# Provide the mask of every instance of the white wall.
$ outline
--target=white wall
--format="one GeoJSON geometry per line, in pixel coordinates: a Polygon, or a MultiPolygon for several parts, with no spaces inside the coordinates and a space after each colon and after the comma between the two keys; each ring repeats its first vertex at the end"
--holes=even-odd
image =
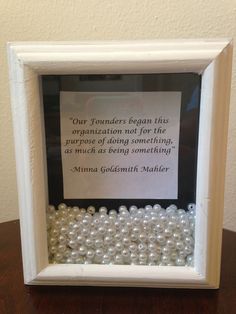
{"type": "MultiPolygon", "coordinates": [[[[19,1],[13,0],[0,0],[0,124],[0,222],[18,218],[17,195],[12,126],[10,106],[6,46],[6,42],[13,41],[84,40],[138,39],[189,38],[203,38],[236,37],[236,0],[112,0],[23,0],[19,1]]],[[[225,227],[236,231],[236,115],[236,79],[235,56],[234,59],[229,135],[228,148],[228,158],[226,180],[225,209],[225,227]]]]}

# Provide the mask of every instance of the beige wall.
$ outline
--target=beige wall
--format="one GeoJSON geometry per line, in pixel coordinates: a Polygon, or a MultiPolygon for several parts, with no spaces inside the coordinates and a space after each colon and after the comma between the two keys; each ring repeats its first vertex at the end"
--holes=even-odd
{"type": "MultiPolygon", "coordinates": [[[[236,0],[108,0],[19,0],[0,0],[0,109],[0,222],[18,218],[16,179],[11,115],[10,106],[6,46],[7,41],[17,41],[96,40],[127,39],[192,38],[205,38],[236,37],[236,0]]],[[[229,135],[225,203],[225,227],[236,231],[236,109],[235,105],[236,99],[236,61],[234,57],[229,135]]]]}

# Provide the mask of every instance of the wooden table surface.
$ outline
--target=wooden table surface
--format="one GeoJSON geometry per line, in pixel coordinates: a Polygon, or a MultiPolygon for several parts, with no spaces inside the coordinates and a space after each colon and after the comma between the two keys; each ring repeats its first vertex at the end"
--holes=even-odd
{"type": "Polygon", "coordinates": [[[190,290],[142,288],[122,288],[100,287],[64,287],[42,286],[25,286],[23,282],[19,226],[18,220],[0,224],[0,314],[11,313],[17,314],[38,313],[42,314],[51,313],[79,314],[88,313],[134,314],[157,313],[173,314],[180,313],[197,314],[214,313],[227,314],[236,313],[236,233],[224,229],[223,236],[222,269],[221,274],[221,284],[219,290],[190,290]]]}

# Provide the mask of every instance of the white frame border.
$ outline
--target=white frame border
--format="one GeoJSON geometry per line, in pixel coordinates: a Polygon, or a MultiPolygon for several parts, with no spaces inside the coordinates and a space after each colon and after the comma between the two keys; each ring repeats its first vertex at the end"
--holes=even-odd
{"type": "Polygon", "coordinates": [[[221,40],[188,40],[101,42],[17,42],[8,44],[8,52],[16,160],[20,216],[24,279],[25,284],[50,285],[91,285],[165,287],[188,288],[219,288],[224,191],[224,185],[229,103],[232,54],[232,44],[229,39],[221,40]],[[170,72],[194,72],[202,74],[197,181],[197,203],[195,251],[195,267],[107,265],[48,264],[46,225],[47,186],[45,150],[39,75],[46,74],[145,73],[167,73],[170,72]]]}

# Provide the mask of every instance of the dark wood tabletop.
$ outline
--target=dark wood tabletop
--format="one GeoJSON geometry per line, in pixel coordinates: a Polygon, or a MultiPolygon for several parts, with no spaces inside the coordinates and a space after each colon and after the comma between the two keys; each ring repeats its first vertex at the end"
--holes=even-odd
{"type": "Polygon", "coordinates": [[[44,314],[48,313],[81,314],[87,313],[98,314],[114,314],[118,313],[123,314],[169,313],[173,314],[180,313],[197,314],[214,313],[227,314],[236,313],[236,233],[224,229],[223,237],[221,284],[219,290],[198,290],[176,289],[136,288],[87,287],[66,287],[44,286],[25,286],[23,281],[20,241],[19,224],[18,220],[0,224],[0,314],[18,314],[37,313],[44,314]]]}

